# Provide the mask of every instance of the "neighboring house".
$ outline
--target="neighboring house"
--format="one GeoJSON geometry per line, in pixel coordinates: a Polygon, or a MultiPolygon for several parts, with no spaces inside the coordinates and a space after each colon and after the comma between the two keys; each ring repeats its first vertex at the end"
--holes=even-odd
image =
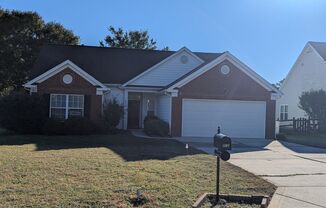
{"type": "Polygon", "coordinates": [[[304,111],[298,107],[299,101],[299,97],[302,93],[306,91],[323,89],[326,90],[326,47],[326,43],[316,42],[308,42],[297,59],[284,81],[280,89],[284,94],[281,98],[277,100],[277,106],[276,110],[277,114],[277,119],[282,120],[286,120],[294,118],[307,117],[304,111]]]}
{"type": "Polygon", "coordinates": [[[108,101],[114,98],[125,108],[125,115],[119,126],[124,129],[143,128],[143,121],[146,115],[155,115],[169,123],[171,136],[184,136],[211,137],[216,133],[217,127],[221,126],[222,132],[233,137],[262,138],[275,138],[275,98],[281,94],[277,89],[228,52],[220,53],[205,53],[193,52],[186,48],[182,48],[177,51],[163,51],[80,46],[46,45],[41,48],[40,54],[32,70],[31,80],[23,86],[32,93],[40,93],[49,99],[49,117],[65,119],[74,116],[85,116],[94,121],[100,120],[103,105],[108,101]]]}

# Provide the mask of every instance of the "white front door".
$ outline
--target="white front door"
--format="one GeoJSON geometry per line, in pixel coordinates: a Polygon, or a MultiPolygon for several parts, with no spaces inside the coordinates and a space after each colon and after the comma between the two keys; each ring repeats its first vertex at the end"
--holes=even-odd
{"type": "Polygon", "coordinates": [[[217,127],[221,126],[221,133],[225,134],[231,137],[238,138],[265,138],[266,105],[266,102],[262,101],[246,101],[224,100],[191,99],[183,99],[182,106],[182,136],[199,137],[213,137],[217,131],[217,127]]]}

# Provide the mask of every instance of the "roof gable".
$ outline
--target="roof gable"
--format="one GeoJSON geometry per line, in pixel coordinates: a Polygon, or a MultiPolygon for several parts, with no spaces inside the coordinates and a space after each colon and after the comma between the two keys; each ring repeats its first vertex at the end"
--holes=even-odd
{"type": "Polygon", "coordinates": [[[237,99],[247,99],[251,100],[259,99],[263,99],[270,96],[270,91],[266,90],[265,88],[255,81],[241,70],[240,70],[229,61],[226,59],[201,75],[195,78],[191,81],[180,88],[181,95],[186,96],[190,94],[193,95],[202,95],[206,97],[206,98],[230,100],[237,99]],[[221,71],[221,67],[227,65],[231,71],[225,76],[221,71]]]}
{"type": "Polygon", "coordinates": [[[86,80],[93,85],[101,88],[104,90],[108,90],[108,88],[103,84],[90,75],[82,69],[75,64],[69,60],[67,60],[61,63],[49,70],[31,80],[25,84],[24,85],[25,87],[29,87],[35,84],[41,83],[46,80],[62,71],[63,70],[67,68],[71,69],[73,71],[86,80]]]}
{"type": "MultiPolygon", "coordinates": [[[[281,86],[280,88],[281,92],[288,83],[291,77],[292,77],[299,65],[306,56],[306,54],[311,53],[315,54],[316,56],[322,60],[324,60],[324,59],[320,53],[317,51],[320,50],[321,52],[321,48],[324,47],[325,47],[326,50],[326,43],[308,42],[302,50],[299,55],[295,62],[291,68],[286,76],[284,81],[281,86]],[[316,49],[317,47],[318,49],[318,50],[316,49]],[[317,46],[318,45],[320,46],[317,46]]],[[[325,54],[326,56],[326,53],[325,54]]]]}
{"type": "Polygon", "coordinates": [[[198,66],[205,61],[193,53],[185,47],[181,48],[181,49],[165,59],[151,67],[145,71],[129,81],[122,85],[125,86],[131,85],[135,86],[139,85],[142,86],[160,86],[164,87],[166,86],[178,78],[182,76],[198,66]]]}
{"type": "Polygon", "coordinates": [[[179,88],[185,85],[197,77],[201,75],[207,71],[211,69],[220,63],[225,60],[227,60],[230,62],[240,70],[259,84],[267,90],[275,93],[279,95],[283,94],[276,88],[263,78],[243,63],[229,52],[226,52],[214,60],[207,64],[201,67],[197,70],[176,82],[174,84],[167,87],[166,90],[169,91],[173,92],[176,88],[179,88]]]}

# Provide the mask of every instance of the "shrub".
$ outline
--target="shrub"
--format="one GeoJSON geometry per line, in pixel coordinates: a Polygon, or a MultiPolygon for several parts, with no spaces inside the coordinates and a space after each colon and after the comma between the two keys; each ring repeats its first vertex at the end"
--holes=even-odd
{"type": "Polygon", "coordinates": [[[1,126],[9,130],[21,133],[40,133],[48,114],[47,107],[45,100],[41,96],[34,94],[36,95],[31,95],[23,93],[12,93],[12,94],[4,96],[0,98],[0,126],[1,126]]]}
{"type": "Polygon", "coordinates": [[[95,125],[89,119],[85,118],[70,118],[65,121],[64,124],[66,134],[73,135],[87,135],[91,134],[95,132],[95,125]]]}
{"type": "Polygon", "coordinates": [[[299,98],[299,108],[303,110],[309,117],[313,118],[317,118],[319,121],[319,130],[322,132],[326,132],[326,91],[325,91],[321,89],[319,90],[313,90],[305,92],[303,92],[299,98]]]}
{"type": "Polygon", "coordinates": [[[163,137],[168,136],[169,132],[169,124],[166,122],[159,119],[149,119],[151,120],[147,120],[144,124],[144,130],[147,135],[152,136],[161,136],[163,137]]]}
{"type": "Polygon", "coordinates": [[[147,115],[144,120],[144,125],[147,121],[152,120],[159,120],[159,118],[157,116],[153,115],[147,115]]]}
{"type": "Polygon", "coordinates": [[[95,128],[95,132],[98,134],[104,134],[111,133],[112,128],[109,126],[107,122],[102,119],[101,121],[96,123],[95,128]]]}
{"type": "Polygon", "coordinates": [[[124,110],[123,106],[119,105],[115,98],[112,100],[105,104],[103,112],[103,118],[110,128],[116,128],[124,114],[124,110]]]}
{"type": "Polygon", "coordinates": [[[66,134],[65,129],[64,123],[65,122],[52,119],[48,119],[45,123],[43,127],[43,128],[42,132],[47,135],[64,135],[66,134]]]}
{"type": "Polygon", "coordinates": [[[115,134],[124,133],[127,131],[125,130],[116,128],[116,127],[109,126],[107,122],[103,120],[101,121],[96,123],[95,128],[95,132],[98,134],[115,134]]]}
{"type": "Polygon", "coordinates": [[[62,121],[52,119],[48,119],[43,128],[43,133],[49,135],[88,135],[94,133],[96,129],[95,125],[89,119],[85,118],[69,118],[69,119],[62,121]]]}

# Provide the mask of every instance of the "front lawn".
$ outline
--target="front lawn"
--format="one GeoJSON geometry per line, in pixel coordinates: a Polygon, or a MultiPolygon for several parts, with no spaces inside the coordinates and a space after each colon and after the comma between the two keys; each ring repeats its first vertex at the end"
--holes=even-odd
{"type": "MultiPolygon", "coordinates": [[[[215,157],[203,153],[192,148],[187,155],[183,144],[171,139],[147,139],[137,138],[129,134],[110,136],[111,135],[68,137],[32,136],[8,134],[1,134],[0,139],[0,199],[2,207],[132,207],[131,200],[135,195],[136,190],[141,189],[148,202],[142,207],[189,207],[197,198],[201,194],[205,192],[213,192],[215,188],[215,157]]],[[[271,195],[275,189],[273,185],[231,164],[222,162],[221,184],[221,192],[225,193],[246,194],[258,194],[271,195]]]]}

